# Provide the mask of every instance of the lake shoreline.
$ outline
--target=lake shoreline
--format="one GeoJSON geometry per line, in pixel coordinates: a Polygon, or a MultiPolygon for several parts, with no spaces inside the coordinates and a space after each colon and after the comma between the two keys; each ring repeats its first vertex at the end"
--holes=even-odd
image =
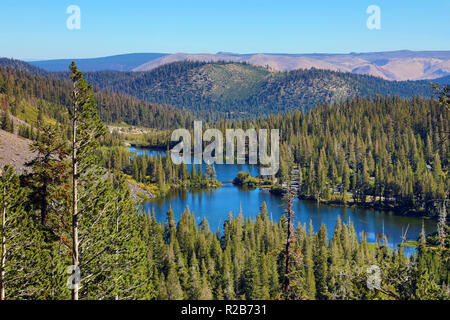
{"type": "Polygon", "coordinates": [[[397,206],[381,205],[378,203],[373,204],[371,203],[362,204],[364,203],[346,202],[341,201],[343,200],[327,200],[318,202],[316,199],[302,196],[298,196],[298,199],[317,203],[335,207],[351,208],[368,209],[387,212],[392,212],[398,216],[419,218],[429,220],[438,220],[438,216],[428,216],[420,214],[425,211],[418,211],[410,209],[406,211],[402,210],[402,208],[397,206]]]}
{"type": "MultiPolygon", "coordinates": [[[[244,218],[256,219],[261,205],[265,202],[274,221],[278,221],[284,215],[285,205],[281,194],[275,195],[265,180],[265,185],[245,186],[231,183],[237,176],[239,172],[250,173],[250,176],[259,177],[258,166],[245,164],[223,165],[218,164],[215,168],[218,180],[231,182],[216,188],[195,188],[183,187],[172,189],[167,193],[142,204],[144,211],[149,212],[155,211],[157,220],[162,222],[166,220],[166,213],[171,207],[177,221],[187,207],[194,213],[199,222],[205,217],[213,230],[221,229],[230,212],[236,217],[242,212],[244,218]]],[[[323,222],[329,231],[333,229],[339,215],[343,221],[353,224],[358,234],[362,232],[369,234],[368,241],[375,242],[379,234],[385,233],[389,238],[389,247],[398,248],[403,231],[408,229],[407,239],[415,241],[420,233],[423,220],[425,224],[426,234],[436,231],[436,225],[430,217],[420,216],[402,211],[388,206],[379,206],[368,203],[366,205],[349,203],[343,203],[337,199],[331,199],[334,201],[322,201],[317,205],[317,200],[300,197],[294,203],[295,216],[298,222],[303,224],[312,221],[316,231],[323,222]]],[[[167,150],[153,148],[137,150],[131,148],[133,152],[144,153],[155,155],[165,154],[167,150]]],[[[192,170],[192,163],[187,169],[192,170]]],[[[256,178],[260,183],[263,180],[256,178]]],[[[202,170],[206,169],[202,165],[202,170]]]]}

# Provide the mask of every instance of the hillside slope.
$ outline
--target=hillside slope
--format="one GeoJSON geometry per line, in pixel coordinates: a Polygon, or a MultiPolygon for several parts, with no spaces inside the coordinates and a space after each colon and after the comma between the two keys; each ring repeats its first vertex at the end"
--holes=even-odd
{"type": "Polygon", "coordinates": [[[85,72],[90,71],[106,70],[123,71],[129,71],[147,62],[167,55],[163,53],[135,53],[131,54],[124,54],[98,58],[76,59],[60,59],[52,60],[32,61],[28,62],[33,65],[51,72],[60,71],[68,71],[68,66],[73,61],[75,61],[80,70],[85,72]]]}
{"type": "Polygon", "coordinates": [[[267,53],[245,54],[237,54],[222,52],[216,54],[204,53],[197,54],[187,53],[164,54],[166,53],[128,54],[99,58],[85,59],[75,59],[32,61],[30,63],[49,71],[67,71],[67,65],[73,60],[78,64],[81,70],[86,71],[149,71],[169,63],[184,61],[211,62],[225,61],[232,62],[245,62],[256,66],[269,67],[273,70],[280,71],[291,71],[297,69],[308,69],[313,68],[375,76],[390,80],[415,80],[434,79],[450,75],[450,51],[420,51],[400,50],[399,51],[337,54],[322,54],[318,53],[302,54],[267,53]]]}
{"type": "Polygon", "coordinates": [[[375,76],[390,80],[413,80],[436,79],[450,74],[450,51],[413,51],[403,50],[401,51],[366,53],[334,54],[264,54],[236,55],[223,53],[215,54],[187,54],[179,53],[160,57],[143,64],[133,69],[133,71],[148,71],[168,63],[179,61],[191,61],[214,62],[220,61],[243,62],[258,66],[267,67],[279,71],[290,71],[298,69],[308,69],[313,68],[375,76]]]}
{"type": "MultiPolygon", "coordinates": [[[[38,117],[63,123],[67,123],[67,107],[70,103],[70,94],[72,85],[66,73],[62,78],[56,74],[43,71],[22,61],[4,59],[0,59],[0,108],[9,109],[11,114],[24,121],[35,123],[38,117]]],[[[124,123],[161,129],[165,129],[189,125],[192,121],[191,115],[169,106],[163,106],[142,101],[120,92],[115,92],[97,89],[95,94],[99,115],[104,122],[111,123],[124,123]]]]}
{"type": "Polygon", "coordinates": [[[370,76],[314,69],[285,72],[277,72],[248,64],[220,62],[211,63],[199,62],[174,62],[146,72],[102,72],[86,73],[86,79],[100,88],[107,88],[118,92],[122,92],[147,101],[184,108],[202,115],[217,113],[231,117],[250,117],[299,109],[309,109],[320,103],[331,103],[343,101],[354,96],[371,97],[378,95],[397,95],[403,97],[411,97],[415,95],[430,96],[431,90],[427,81],[408,81],[402,82],[385,80],[370,76]]]}
{"type": "Polygon", "coordinates": [[[24,164],[30,161],[34,158],[35,154],[29,150],[30,140],[26,139],[0,129],[0,168],[2,168],[6,165],[12,165],[17,173],[22,173],[29,170],[24,164]]]}

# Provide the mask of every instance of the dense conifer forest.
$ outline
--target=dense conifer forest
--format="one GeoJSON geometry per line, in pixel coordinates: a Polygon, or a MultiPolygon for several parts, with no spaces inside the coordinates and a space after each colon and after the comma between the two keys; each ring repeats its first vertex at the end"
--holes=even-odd
{"type": "Polygon", "coordinates": [[[86,73],[86,79],[96,86],[127,94],[150,102],[171,105],[191,111],[198,115],[208,119],[239,118],[253,118],[270,114],[291,112],[295,110],[307,110],[322,102],[330,103],[343,102],[347,99],[357,96],[368,98],[378,95],[389,96],[395,95],[406,98],[418,95],[429,97],[432,93],[428,81],[388,81],[377,77],[315,69],[284,72],[277,72],[253,65],[224,62],[211,63],[186,61],[167,64],[147,72],[94,72],[86,73]]]}
{"type": "Polygon", "coordinates": [[[360,299],[449,299],[449,238],[447,221],[449,96],[447,88],[441,89],[439,99],[384,97],[368,99],[357,97],[331,105],[324,103],[313,109],[251,121],[219,122],[217,127],[222,129],[234,127],[279,128],[281,132],[281,171],[271,180],[273,185],[285,189],[286,216],[276,222],[263,202],[255,220],[230,214],[219,231],[210,230],[207,219],[198,224],[194,215],[187,207],[177,223],[170,209],[165,222],[158,222],[153,212],[143,212],[131,199],[127,179],[161,188],[171,183],[206,184],[214,181],[213,167],[209,168],[207,177],[187,172],[184,166],[174,167],[165,157],[133,157],[124,151],[119,138],[108,134],[103,123],[126,121],[159,129],[190,126],[191,118],[175,108],[152,105],[121,94],[94,90],[83,78],[83,74],[71,65],[71,82],[46,75],[33,75],[21,69],[0,68],[1,126],[14,133],[13,115],[32,128],[34,159],[27,164],[29,172],[18,175],[11,166],[5,166],[0,174],[1,254],[0,299],[360,299]],[[291,200],[297,196],[326,201],[352,202],[362,205],[369,203],[399,207],[436,218],[438,232],[432,235],[420,234],[416,253],[406,257],[402,248],[389,248],[382,233],[375,243],[369,243],[364,232],[357,233],[351,222],[343,222],[337,217],[333,236],[329,239],[324,225],[318,230],[297,223],[291,200]],[[290,187],[295,169],[300,194],[293,194],[290,187]],[[81,286],[76,285],[80,275],[81,286]]]}
{"type": "Polygon", "coordinates": [[[358,97],[332,106],[323,104],[308,112],[295,112],[288,115],[270,116],[265,120],[256,123],[256,127],[269,128],[280,128],[282,140],[281,149],[281,170],[277,173],[281,183],[290,182],[290,174],[295,167],[299,170],[296,182],[299,186],[299,196],[310,199],[343,203],[348,202],[379,207],[396,208],[403,214],[410,212],[433,216],[439,214],[434,200],[447,198],[450,187],[450,181],[448,176],[449,160],[449,151],[448,130],[450,126],[448,109],[435,100],[417,97],[407,100],[396,97],[378,97],[367,100],[358,97]]]}
{"type": "MultiPolygon", "coordinates": [[[[0,69],[0,94],[2,98],[2,109],[6,110],[16,116],[25,120],[37,120],[35,119],[26,119],[33,113],[49,116],[60,123],[65,124],[67,120],[67,108],[70,104],[70,95],[71,85],[68,80],[59,78],[44,71],[40,72],[37,68],[16,60],[3,59],[0,69]]],[[[189,114],[169,106],[162,106],[148,103],[120,93],[114,93],[104,90],[96,90],[95,96],[100,117],[105,123],[122,123],[163,129],[189,126],[193,120],[189,114]]]]}

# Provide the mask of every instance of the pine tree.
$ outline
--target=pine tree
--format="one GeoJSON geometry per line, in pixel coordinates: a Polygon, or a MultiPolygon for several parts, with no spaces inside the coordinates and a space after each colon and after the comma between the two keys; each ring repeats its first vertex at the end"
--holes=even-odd
{"type": "MultiPolygon", "coordinates": [[[[115,172],[113,178],[113,199],[114,207],[111,214],[112,222],[112,229],[108,240],[109,244],[108,252],[110,256],[109,263],[105,263],[102,267],[102,272],[105,272],[106,267],[110,269],[109,278],[104,282],[103,289],[105,298],[123,299],[135,299],[149,297],[149,292],[152,288],[151,279],[147,277],[149,271],[148,267],[154,263],[146,257],[147,246],[142,235],[143,215],[139,215],[134,203],[131,201],[129,189],[123,174],[115,172]]],[[[100,260],[98,264],[103,264],[100,260]]]]}
{"type": "Polygon", "coordinates": [[[188,294],[188,299],[194,300],[198,300],[202,299],[202,279],[199,270],[198,261],[194,252],[191,258],[189,270],[189,282],[190,282],[188,294]]]}
{"type": "Polygon", "coordinates": [[[310,219],[309,233],[306,239],[304,256],[305,258],[305,289],[306,297],[311,300],[316,299],[316,282],[314,272],[314,262],[313,258],[314,244],[314,236],[312,222],[310,219]]]}
{"type": "Polygon", "coordinates": [[[316,258],[315,268],[315,272],[317,295],[318,299],[324,299],[328,298],[329,294],[327,286],[328,276],[328,253],[327,232],[326,228],[324,224],[322,224],[319,230],[318,237],[318,249],[319,251],[316,258]]]}
{"type": "Polygon", "coordinates": [[[229,300],[231,300],[235,298],[234,284],[233,277],[231,257],[231,250],[228,246],[228,248],[225,248],[223,256],[223,266],[221,286],[223,291],[224,299],[229,300]]]}
{"type": "Polygon", "coordinates": [[[32,215],[29,211],[25,210],[26,192],[20,185],[19,177],[14,172],[12,166],[5,166],[0,172],[0,202],[1,224],[0,281],[0,300],[11,299],[27,298],[31,299],[39,297],[42,293],[42,287],[41,280],[43,264],[42,239],[41,234],[35,226],[32,215]]]}
{"type": "Polygon", "coordinates": [[[165,239],[166,243],[173,243],[176,239],[176,224],[173,211],[170,205],[169,209],[166,214],[167,218],[166,217],[165,232],[165,239]]]}
{"type": "Polygon", "coordinates": [[[287,224],[286,229],[287,227],[287,235],[285,249],[285,265],[284,267],[285,269],[283,287],[283,291],[285,295],[286,299],[289,299],[290,293],[290,281],[291,265],[293,258],[293,244],[295,240],[294,230],[293,225],[294,212],[292,208],[293,206],[293,195],[292,190],[289,183],[287,192],[285,198],[287,201],[287,208],[286,212],[287,224]]]}
{"type": "Polygon", "coordinates": [[[61,236],[66,230],[61,230],[61,225],[67,225],[68,221],[67,212],[68,203],[65,202],[71,198],[67,191],[70,188],[68,179],[69,163],[67,158],[68,154],[66,143],[60,136],[57,129],[49,125],[42,124],[39,129],[40,133],[40,139],[32,144],[30,150],[36,153],[36,157],[26,165],[32,168],[32,173],[29,178],[31,184],[32,190],[31,196],[32,200],[38,207],[41,215],[41,224],[53,229],[58,229],[61,236]],[[50,226],[48,223],[49,216],[52,221],[50,226]]]}
{"type": "MultiPolygon", "coordinates": [[[[116,206],[117,193],[114,192],[112,184],[103,180],[104,172],[98,165],[98,159],[94,151],[98,148],[99,144],[98,140],[105,132],[104,126],[100,120],[97,111],[92,91],[92,86],[87,84],[73,62],[70,67],[73,84],[73,90],[71,94],[72,102],[70,113],[72,124],[72,181],[72,236],[73,244],[71,249],[73,269],[79,269],[82,274],[81,280],[84,297],[92,298],[99,297],[105,287],[111,287],[104,275],[112,270],[116,265],[115,258],[119,249],[120,238],[117,233],[118,226],[116,206]]],[[[79,283],[72,286],[72,300],[79,300],[79,283]]]]}
{"type": "Polygon", "coordinates": [[[246,259],[245,265],[243,273],[243,280],[242,278],[243,284],[243,293],[247,297],[245,298],[251,300],[255,300],[260,299],[261,282],[260,275],[258,268],[257,269],[258,264],[256,259],[254,255],[249,255],[246,259]]]}
{"type": "Polygon", "coordinates": [[[188,180],[189,175],[187,166],[184,161],[183,161],[181,165],[181,180],[184,182],[188,180]]]}
{"type": "Polygon", "coordinates": [[[181,287],[176,269],[173,263],[171,263],[169,267],[168,275],[167,276],[166,283],[168,299],[171,300],[179,300],[183,299],[183,291],[181,287]]]}
{"type": "Polygon", "coordinates": [[[192,181],[197,181],[197,174],[196,167],[195,163],[192,163],[192,167],[191,178],[192,181]]]}
{"type": "Polygon", "coordinates": [[[350,170],[347,162],[345,162],[343,171],[342,186],[342,195],[344,203],[345,203],[346,199],[345,198],[346,192],[349,190],[350,186],[350,170]]]}
{"type": "Polygon", "coordinates": [[[14,133],[14,123],[10,117],[8,110],[6,110],[2,112],[2,115],[0,119],[0,129],[12,133],[14,133]]]}
{"type": "Polygon", "coordinates": [[[205,177],[208,179],[212,179],[213,177],[212,167],[211,164],[208,163],[206,167],[205,177]]]}

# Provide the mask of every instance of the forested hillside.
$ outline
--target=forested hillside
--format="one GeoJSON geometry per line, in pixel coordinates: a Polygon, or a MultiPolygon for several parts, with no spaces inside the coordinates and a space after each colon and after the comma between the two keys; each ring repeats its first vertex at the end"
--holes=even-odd
{"type": "Polygon", "coordinates": [[[252,65],[264,67],[269,66],[272,70],[285,71],[314,68],[358,74],[370,75],[389,80],[412,80],[435,79],[449,74],[450,51],[421,51],[399,50],[398,51],[382,52],[351,53],[345,54],[319,53],[297,54],[271,53],[243,54],[226,52],[210,53],[176,53],[172,54],[156,53],[139,53],[125,54],[106,57],[82,59],[67,59],[36,61],[29,61],[34,65],[49,71],[65,71],[72,60],[76,62],[80,69],[86,72],[91,71],[148,71],[169,63],[185,61],[210,62],[224,61],[238,63],[248,63],[252,65]]]}
{"type": "MultiPolygon", "coordinates": [[[[71,85],[68,79],[62,79],[28,64],[17,60],[3,59],[0,64],[0,90],[2,109],[25,121],[34,122],[45,117],[63,124],[67,123],[67,107],[70,103],[70,95],[71,85]]],[[[137,125],[161,129],[189,126],[192,122],[191,116],[172,107],[153,104],[134,98],[122,93],[116,93],[106,90],[96,90],[95,95],[98,109],[101,119],[108,123],[125,123],[131,125],[137,125]]]]}
{"type": "MultiPolygon", "coordinates": [[[[264,68],[245,64],[220,62],[216,63],[194,62],[187,61],[168,64],[147,72],[124,72],[102,71],[85,73],[86,79],[93,84],[98,96],[98,103],[100,115],[105,122],[122,122],[150,127],[161,127],[161,118],[156,117],[157,121],[150,115],[159,113],[155,104],[178,107],[195,113],[204,118],[214,120],[220,119],[253,118],[270,114],[286,113],[296,110],[308,110],[320,103],[325,102],[330,104],[342,102],[356,96],[364,97],[387,96],[412,97],[416,95],[427,97],[433,95],[428,81],[389,81],[374,77],[314,69],[285,72],[274,72],[264,68]]],[[[19,60],[1,59],[0,65],[24,73],[29,73],[28,78],[40,77],[38,81],[51,83],[56,93],[49,98],[64,104],[68,98],[59,96],[56,92],[66,87],[69,73],[50,73],[19,60]]],[[[166,106],[165,115],[174,114],[174,123],[184,126],[183,116],[177,116],[178,110],[166,106]]],[[[169,124],[163,121],[163,127],[169,124]]]]}
{"type": "MultiPolygon", "coordinates": [[[[323,104],[307,112],[297,112],[287,115],[269,116],[267,119],[241,123],[245,127],[268,128],[279,128],[281,140],[281,164],[278,176],[283,184],[291,181],[291,172],[296,168],[299,172],[295,182],[299,187],[299,197],[325,202],[348,203],[383,208],[394,208],[403,214],[412,213],[434,216],[438,214],[437,200],[447,199],[450,188],[449,169],[449,150],[448,129],[450,125],[449,109],[436,100],[419,98],[407,99],[378,97],[373,99],[354,98],[342,103],[333,105],[323,104]]],[[[222,128],[228,127],[229,123],[221,123],[222,128]]]]}
{"type": "MultiPolygon", "coordinates": [[[[450,188],[449,169],[449,143],[446,128],[450,126],[449,110],[441,105],[437,100],[420,98],[407,99],[383,97],[371,99],[355,98],[333,106],[322,104],[311,110],[302,112],[296,111],[287,115],[270,116],[264,119],[243,122],[221,121],[215,126],[223,132],[228,128],[276,128],[280,130],[281,144],[280,154],[281,160],[280,169],[273,181],[261,180],[262,184],[272,184],[273,193],[282,193],[283,186],[290,182],[298,186],[298,197],[305,199],[310,199],[319,202],[394,210],[399,214],[437,217],[439,213],[439,203],[447,199],[450,188]]],[[[188,179],[181,167],[173,166],[168,159],[162,159],[161,169],[158,169],[158,159],[141,156],[130,158],[129,153],[122,153],[117,150],[109,155],[114,168],[124,171],[134,177],[136,181],[161,186],[173,184],[188,179]]],[[[258,185],[258,180],[253,179],[245,184],[258,185]]]]}
{"type": "MultiPolygon", "coordinates": [[[[438,215],[433,199],[445,199],[450,187],[448,176],[449,152],[446,128],[450,127],[448,109],[441,107],[436,100],[417,97],[407,100],[399,98],[379,97],[368,99],[357,97],[334,105],[324,103],[311,110],[299,111],[285,115],[271,116],[251,122],[235,123],[218,122],[222,131],[230,126],[280,128],[282,139],[280,185],[290,180],[289,173],[295,168],[299,168],[299,196],[324,202],[347,203],[386,208],[394,208],[404,213],[414,213],[422,215],[438,215]]],[[[0,87],[2,110],[1,127],[7,131],[12,131],[13,124],[8,119],[8,112],[34,127],[41,119],[48,123],[61,125],[69,138],[67,108],[70,104],[70,82],[50,75],[34,75],[24,70],[28,65],[17,61],[8,61],[13,67],[0,67],[0,87]]],[[[192,126],[192,116],[171,107],[162,107],[138,100],[121,93],[99,90],[95,95],[100,116],[103,121],[111,123],[125,123],[163,129],[192,126]]],[[[223,78],[228,87],[214,87],[214,91],[224,95],[228,92],[243,96],[258,86],[261,75],[272,76],[269,71],[252,66],[231,64],[178,63],[157,70],[160,78],[178,68],[178,73],[185,74],[185,68],[195,69],[201,67],[216,77],[216,82],[223,78]]],[[[122,170],[127,167],[127,172],[139,182],[154,181],[160,188],[178,181],[174,180],[174,169],[167,165],[163,170],[165,177],[161,177],[158,171],[150,172],[150,166],[146,165],[141,168],[136,165],[124,164],[115,168],[122,170]]],[[[19,123],[18,133],[27,138],[35,138],[30,128],[19,123]]],[[[121,73],[120,83],[132,81],[131,73],[121,73]]],[[[101,82],[118,81],[108,73],[96,73],[105,77],[101,82]]],[[[112,163],[120,163],[111,152],[112,163]]],[[[199,99],[209,96],[207,92],[200,95],[199,99]]],[[[296,73],[289,73],[292,78],[296,73]]]]}
{"type": "Polygon", "coordinates": [[[444,85],[450,85],[450,76],[444,76],[446,77],[439,78],[433,81],[434,82],[444,85]]]}
{"type": "MultiPolygon", "coordinates": [[[[449,299],[449,245],[445,203],[441,201],[447,191],[448,142],[442,141],[443,132],[448,126],[448,100],[438,101],[418,98],[403,100],[398,98],[354,99],[333,106],[323,105],[311,110],[257,120],[219,124],[222,129],[235,126],[280,128],[283,139],[281,148],[282,166],[279,179],[286,181],[294,164],[300,167],[299,184],[305,193],[322,199],[341,184],[346,191],[347,177],[359,202],[371,192],[396,201],[410,200],[420,206],[429,202],[437,205],[433,214],[439,213],[438,233],[428,238],[422,231],[416,254],[406,257],[401,247],[390,250],[383,233],[375,243],[368,243],[364,231],[358,236],[351,223],[342,223],[338,216],[333,236],[329,240],[324,225],[319,230],[295,224],[291,193],[286,198],[288,213],[279,221],[272,221],[264,202],[255,221],[230,215],[219,232],[211,233],[206,219],[199,223],[187,207],[177,223],[170,209],[165,223],[157,222],[153,213],[141,211],[131,200],[125,177],[118,169],[126,169],[136,180],[164,185],[187,174],[185,166],[173,170],[172,164],[165,165],[160,157],[144,161],[101,146],[107,132],[97,112],[95,98],[106,105],[98,109],[104,118],[110,108],[128,107],[125,101],[136,101],[137,105],[151,106],[128,97],[109,93],[94,94],[76,67],[72,64],[71,83],[47,76],[33,76],[29,72],[0,67],[1,104],[4,109],[0,124],[9,128],[8,111],[38,126],[31,149],[35,155],[27,165],[29,172],[18,176],[10,165],[3,167],[0,176],[0,201],[2,244],[0,299],[323,299],[449,299]],[[380,267],[380,286],[369,287],[369,268],[380,267]],[[75,273],[67,274],[68,265],[75,273]],[[118,161],[127,165],[114,165],[118,161]]],[[[154,106],[164,117],[158,120],[156,112],[149,115],[161,129],[176,119],[190,120],[177,112],[165,114],[168,109],[154,106]]],[[[193,172],[186,178],[197,185],[205,181],[193,172]]],[[[116,112],[124,117],[129,115],[125,110],[116,112]]]]}
{"type": "Polygon", "coordinates": [[[38,67],[28,63],[20,60],[4,58],[0,58],[0,66],[5,67],[13,68],[14,69],[27,72],[33,75],[47,75],[50,73],[38,67]]]}
{"type": "Polygon", "coordinates": [[[218,114],[223,118],[253,118],[259,115],[275,114],[296,110],[309,109],[322,102],[332,103],[341,102],[356,96],[373,97],[377,95],[397,95],[401,97],[411,97],[415,95],[430,96],[432,92],[427,81],[407,81],[401,82],[384,80],[376,77],[314,69],[285,72],[276,72],[260,67],[244,64],[220,62],[216,63],[194,62],[186,61],[164,65],[147,72],[98,72],[86,73],[86,79],[100,88],[108,88],[117,92],[122,92],[150,102],[171,105],[193,111],[205,117],[219,118],[218,114]]]}

